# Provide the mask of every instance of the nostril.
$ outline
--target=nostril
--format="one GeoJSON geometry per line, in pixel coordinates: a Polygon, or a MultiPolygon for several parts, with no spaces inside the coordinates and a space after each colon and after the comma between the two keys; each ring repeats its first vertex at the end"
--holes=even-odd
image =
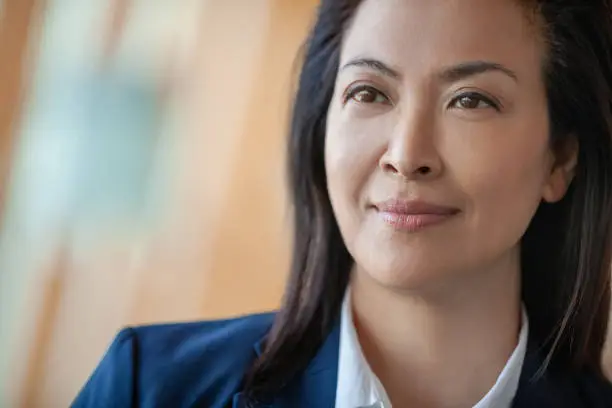
{"type": "Polygon", "coordinates": [[[417,169],[417,173],[423,175],[428,175],[430,172],[431,174],[431,168],[427,166],[422,166],[417,169]]]}
{"type": "Polygon", "coordinates": [[[383,166],[383,170],[386,172],[391,173],[399,173],[395,166],[389,163],[385,163],[383,166]]]}

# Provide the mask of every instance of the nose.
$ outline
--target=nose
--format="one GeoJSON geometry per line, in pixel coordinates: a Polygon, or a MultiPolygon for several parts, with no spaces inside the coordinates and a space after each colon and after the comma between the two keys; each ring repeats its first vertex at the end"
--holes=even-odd
{"type": "Polygon", "coordinates": [[[433,179],[439,177],[443,170],[443,161],[439,153],[436,142],[435,121],[431,114],[424,112],[416,112],[398,122],[393,131],[386,150],[380,159],[379,166],[385,174],[395,177],[400,177],[406,180],[414,180],[433,179]]]}

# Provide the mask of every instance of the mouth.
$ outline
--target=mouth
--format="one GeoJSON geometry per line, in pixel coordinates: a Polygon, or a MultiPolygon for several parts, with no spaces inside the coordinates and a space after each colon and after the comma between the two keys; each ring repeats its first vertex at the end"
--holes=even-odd
{"type": "Polygon", "coordinates": [[[377,213],[385,223],[397,230],[408,232],[417,232],[424,229],[447,221],[459,213],[459,209],[452,207],[439,205],[423,201],[413,200],[402,200],[394,199],[378,203],[373,206],[377,213]]]}

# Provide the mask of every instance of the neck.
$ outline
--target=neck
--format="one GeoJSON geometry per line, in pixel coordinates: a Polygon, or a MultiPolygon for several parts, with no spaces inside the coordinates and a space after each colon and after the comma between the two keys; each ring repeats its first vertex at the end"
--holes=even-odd
{"type": "Polygon", "coordinates": [[[356,269],[351,284],[353,315],[358,335],[365,357],[385,388],[394,406],[409,407],[444,407],[473,406],[491,389],[517,344],[520,327],[520,278],[518,258],[496,268],[466,277],[462,274],[460,284],[456,281],[423,295],[420,291],[403,292],[377,284],[365,273],[356,269]]]}

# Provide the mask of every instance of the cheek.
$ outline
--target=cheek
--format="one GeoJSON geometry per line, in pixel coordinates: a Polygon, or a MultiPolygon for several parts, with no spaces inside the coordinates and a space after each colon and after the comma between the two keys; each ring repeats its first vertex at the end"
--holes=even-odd
{"type": "Polygon", "coordinates": [[[332,171],[344,172],[351,171],[362,178],[376,169],[380,157],[386,146],[386,136],[389,131],[389,127],[393,125],[388,118],[359,118],[349,112],[350,108],[343,111],[339,108],[335,108],[329,117],[326,133],[325,156],[327,168],[332,171]]]}
{"type": "Polygon", "coordinates": [[[473,224],[478,231],[487,231],[492,243],[502,239],[519,240],[527,227],[541,200],[543,187],[547,177],[548,141],[546,125],[536,124],[529,128],[512,126],[513,123],[526,123],[517,120],[495,130],[487,130],[485,137],[473,136],[473,145],[467,144],[462,148],[456,146],[454,150],[456,159],[452,171],[461,188],[467,195],[473,224]]]}
{"type": "Polygon", "coordinates": [[[325,147],[325,162],[329,196],[341,230],[346,235],[354,235],[360,224],[364,205],[364,194],[378,168],[379,159],[385,148],[384,136],[386,131],[384,121],[370,119],[362,121],[343,117],[343,113],[334,110],[328,118],[325,147]]]}

